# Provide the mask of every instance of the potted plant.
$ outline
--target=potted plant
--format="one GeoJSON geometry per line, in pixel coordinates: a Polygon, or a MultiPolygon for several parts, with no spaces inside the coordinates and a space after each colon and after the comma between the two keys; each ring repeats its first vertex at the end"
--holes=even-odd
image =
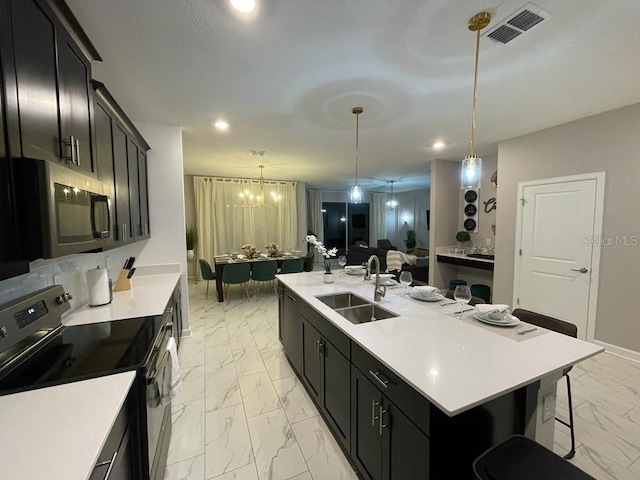
{"type": "Polygon", "coordinates": [[[333,276],[331,270],[332,266],[331,261],[331,257],[336,256],[337,252],[337,247],[328,250],[314,235],[307,235],[305,239],[307,243],[314,246],[316,250],[322,254],[324,258],[324,262],[325,272],[323,278],[323,283],[333,283],[334,281],[333,276]]]}
{"type": "Polygon", "coordinates": [[[407,230],[407,237],[404,241],[406,246],[406,253],[411,254],[412,254],[416,246],[417,241],[416,238],[416,234],[415,230],[407,230]]]}
{"type": "Polygon", "coordinates": [[[198,232],[197,227],[192,225],[192,226],[187,227],[186,232],[186,243],[187,255],[188,259],[194,259],[195,255],[194,251],[197,245],[198,241],[198,232]]]}
{"type": "Polygon", "coordinates": [[[456,235],[456,240],[458,243],[459,247],[463,249],[464,251],[464,244],[470,241],[471,239],[470,234],[466,231],[458,231],[456,235]]]}

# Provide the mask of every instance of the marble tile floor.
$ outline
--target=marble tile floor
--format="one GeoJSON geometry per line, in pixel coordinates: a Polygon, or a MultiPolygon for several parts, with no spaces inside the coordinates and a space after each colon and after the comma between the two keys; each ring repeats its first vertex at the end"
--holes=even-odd
{"type": "MultiPolygon", "coordinates": [[[[287,362],[277,337],[277,297],[272,293],[262,293],[259,299],[243,300],[239,291],[232,291],[232,301],[218,304],[214,289],[205,301],[205,282],[189,285],[190,319],[193,336],[183,340],[179,354],[185,387],[173,403],[173,430],[164,480],[337,480],[357,478],[317,410],[287,362]]],[[[605,353],[574,366],[571,373],[577,446],[576,457],[571,461],[598,480],[634,480],[640,478],[640,364],[605,353]]],[[[562,455],[569,450],[569,429],[556,422],[554,451],[562,455]]],[[[565,382],[561,381],[558,386],[557,413],[566,419],[567,411],[565,382]]]]}

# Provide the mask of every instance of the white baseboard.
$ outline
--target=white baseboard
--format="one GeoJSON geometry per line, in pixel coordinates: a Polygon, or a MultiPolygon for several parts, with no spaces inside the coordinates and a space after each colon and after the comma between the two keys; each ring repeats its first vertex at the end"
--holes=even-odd
{"type": "Polygon", "coordinates": [[[602,341],[594,340],[593,344],[594,343],[604,347],[606,350],[606,352],[626,359],[640,363],[640,352],[613,345],[602,341]]]}

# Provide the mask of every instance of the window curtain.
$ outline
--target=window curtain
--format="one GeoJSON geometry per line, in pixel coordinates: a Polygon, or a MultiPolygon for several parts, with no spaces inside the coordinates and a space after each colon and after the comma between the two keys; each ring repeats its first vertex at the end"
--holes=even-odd
{"type": "MultiPolygon", "coordinates": [[[[318,190],[309,190],[309,229],[315,234],[318,239],[324,243],[324,236],[322,204],[322,191],[318,190]]],[[[316,251],[315,258],[315,263],[323,263],[323,256],[316,251]]]]}
{"type": "Polygon", "coordinates": [[[386,233],[386,206],[385,201],[386,195],[383,193],[373,193],[372,197],[370,225],[370,246],[376,246],[379,239],[387,238],[386,233]]]}
{"type": "Polygon", "coordinates": [[[273,242],[277,243],[282,251],[289,251],[297,246],[300,240],[296,238],[297,228],[297,182],[265,181],[261,187],[259,180],[194,176],[194,185],[196,218],[199,234],[198,257],[212,263],[215,255],[233,252],[241,252],[242,244],[254,244],[258,251],[266,251],[266,244],[273,242]],[[264,205],[258,206],[261,201],[264,205]]]}

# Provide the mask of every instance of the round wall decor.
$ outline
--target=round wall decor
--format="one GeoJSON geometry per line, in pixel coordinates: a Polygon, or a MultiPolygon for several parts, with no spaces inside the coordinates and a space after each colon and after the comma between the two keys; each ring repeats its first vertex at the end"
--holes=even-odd
{"type": "Polygon", "coordinates": [[[475,204],[470,203],[465,206],[464,211],[465,215],[470,217],[474,216],[477,212],[477,208],[475,205],[475,204]]]}
{"type": "Polygon", "coordinates": [[[469,218],[465,220],[463,225],[464,225],[465,230],[470,231],[471,231],[475,230],[476,226],[477,225],[475,220],[471,218],[469,218]]]}
{"type": "Polygon", "coordinates": [[[476,191],[472,190],[468,190],[465,194],[464,198],[466,199],[464,200],[470,203],[475,202],[478,197],[478,195],[476,191]]]}

